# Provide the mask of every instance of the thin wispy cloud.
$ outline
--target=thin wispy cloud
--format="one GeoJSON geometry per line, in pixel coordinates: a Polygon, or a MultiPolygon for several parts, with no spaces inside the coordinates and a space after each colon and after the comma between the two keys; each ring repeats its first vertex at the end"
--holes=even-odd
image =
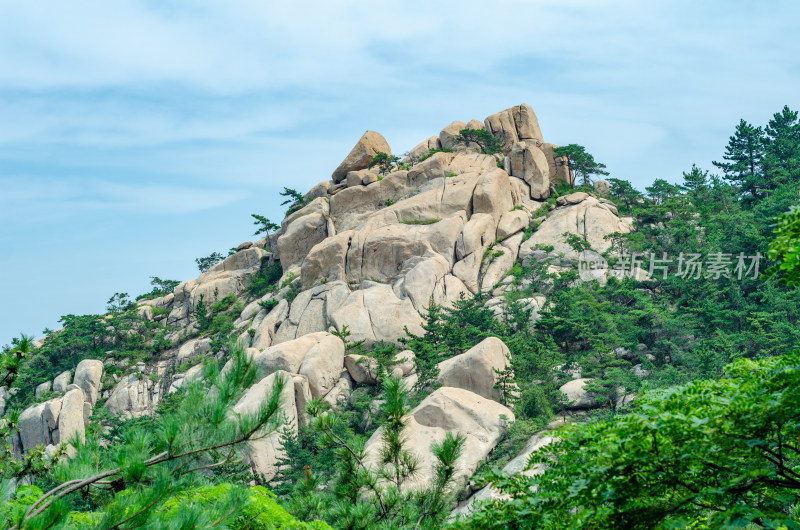
{"type": "Polygon", "coordinates": [[[36,330],[66,312],[98,310],[111,289],[125,289],[135,271],[124,269],[112,257],[123,253],[151,273],[184,279],[194,274],[192,256],[227,248],[252,232],[249,212],[281,217],[277,193],[284,185],[304,190],[329,176],[365,128],[381,131],[397,154],[436,133],[450,121],[476,119],[523,101],[535,107],[547,141],[583,144],[616,175],[642,187],[656,178],[676,179],[695,162],[706,167],[717,158],[739,117],[761,124],[784,104],[799,108],[800,40],[796,39],[800,7],[786,0],[764,4],[722,1],[550,0],[407,2],[324,1],[311,4],[254,0],[78,1],[10,2],[0,3],[0,243],[6,246],[0,290],[6,297],[51,299],[49,312],[0,308],[0,343],[33,318],[36,330]],[[58,297],[31,276],[24,257],[39,252],[41,241],[64,245],[50,257],[55,272],[82,261],[88,236],[100,242],[105,284],[96,283],[97,271],[70,268],[75,291],[60,289],[58,297]],[[58,226],[59,240],[52,239],[53,226],[58,226]]]}

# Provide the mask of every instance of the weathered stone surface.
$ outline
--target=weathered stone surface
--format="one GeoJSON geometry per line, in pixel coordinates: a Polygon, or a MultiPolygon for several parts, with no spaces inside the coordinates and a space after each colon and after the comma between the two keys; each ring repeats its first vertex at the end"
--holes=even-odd
{"type": "Polygon", "coordinates": [[[502,371],[509,365],[509,350],[501,340],[495,337],[489,337],[464,353],[438,363],[439,373],[438,381],[445,387],[453,387],[468,390],[486,398],[499,402],[503,399],[502,391],[493,387],[498,382],[498,377],[494,370],[502,371]]]}
{"type": "Polygon", "coordinates": [[[320,214],[326,217],[330,216],[330,207],[329,202],[326,197],[321,196],[312,200],[302,208],[286,216],[281,223],[281,230],[285,231],[288,226],[296,220],[302,217],[313,214],[320,214]]]}
{"type": "Polygon", "coordinates": [[[353,387],[353,381],[348,372],[344,371],[339,379],[332,389],[324,396],[323,400],[333,406],[339,406],[346,402],[350,395],[353,387]]]}
{"type": "Polygon", "coordinates": [[[325,396],[335,386],[339,379],[344,365],[344,344],[339,338],[329,334],[320,337],[320,342],[307,352],[297,373],[306,377],[308,381],[312,397],[316,399],[325,396]]]}
{"type": "Polygon", "coordinates": [[[255,328],[256,330],[252,340],[251,346],[258,349],[263,349],[269,347],[273,343],[276,331],[288,316],[289,310],[289,304],[284,298],[266,315],[259,321],[255,328]]]}
{"type": "Polygon", "coordinates": [[[38,398],[39,397],[45,393],[50,391],[51,389],[51,384],[50,380],[40,384],[36,387],[34,392],[34,396],[38,398]]]}
{"type": "Polygon", "coordinates": [[[154,411],[161,397],[160,388],[147,377],[135,374],[130,374],[117,383],[106,403],[106,408],[114,414],[126,418],[139,417],[150,414],[154,411]]]}
{"type": "Polygon", "coordinates": [[[371,161],[380,151],[391,155],[391,150],[387,142],[383,136],[376,132],[372,131],[366,131],[356,144],[348,155],[336,169],[331,176],[334,183],[339,183],[344,179],[349,171],[364,169],[368,166],[371,161]]]}
{"type": "Polygon", "coordinates": [[[347,256],[355,231],[345,231],[328,238],[313,247],[303,261],[301,271],[301,284],[304,289],[310,288],[322,281],[344,280],[346,276],[345,267],[347,256]]]}
{"type": "Polygon", "coordinates": [[[494,218],[489,214],[475,213],[465,225],[457,240],[455,250],[457,259],[461,260],[472,253],[481,252],[491,243],[495,241],[496,237],[496,224],[494,218]]]}
{"type": "Polygon", "coordinates": [[[284,272],[292,265],[300,263],[312,247],[325,239],[328,235],[328,222],[326,216],[318,212],[300,217],[289,224],[285,231],[278,239],[277,246],[284,272]]]}
{"type": "MultiPolygon", "coordinates": [[[[548,428],[533,435],[520,453],[503,467],[502,472],[504,476],[512,476],[521,473],[529,477],[541,474],[546,470],[545,466],[537,464],[526,470],[526,467],[531,454],[558,440],[552,431],[553,428],[564,423],[562,419],[549,423],[548,428]]],[[[476,503],[511,498],[490,485],[476,492],[468,499],[451,512],[453,517],[468,516],[472,513],[476,503]]]]}
{"type": "Polygon", "coordinates": [[[24,410],[19,417],[17,425],[23,450],[28,452],[40,445],[46,445],[52,442],[52,438],[46,422],[43,416],[46,404],[42,403],[24,410]]]}
{"type": "Polygon", "coordinates": [[[496,234],[498,239],[502,240],[525,229],[530,223],[530,215],[525,210],[513,210],[502,215],[497,226],[496,234]]]}
{"type": "Polygon", "coordinates": [[[88,401],[82,390],[75,388],[65,393],[61,401],[60,412],[58,418],[58,433],[59,440],[53,440],[55,444],[59,442],[68,443],[76,435],[82,442],[85,441],[85,427],[88,421],[87,409],[88,401]]]}
{"type": "Polygon", "coordinates": [[[439,136],[433,136],[417,145],[409,151],[408,160],[409,160],[415,163],[422,157],[428,154],[433,149],[441,149],[441,142],[439,136]]]}
{"type": "Polygon", "coordinates": [[[510,177],[503,169],[495,168],[484,173],[482,178],[475,188],[472,203],[473,209],[473,213],[486,213],[491,215],[498,222],[503,213],[508,212],[513,206],[511,192],[510,177]]]}
{"type": "Polygon", "coordinates": [[[357,383],[362,384],[373,385],[377,384],[379,375],[378,372],[378,364],[376,359],[367,356],[351,354],[344,357],[344,364],[352,379],[357,383]]]}
{"type": "MultiPolygon", "coordinates": [[[[291,375],[283,371],[276,371],[261,380],[250,388],[233,408],[235,414],[252,414],[258,411],[262,404],[269,399],[278,378],[286,382],[281,395],[281,408],[286,420],[284,427],[296,434],[298,430],[298,422],[295,398],[295,387],[291,375]]],[[[286,455],[285,451],[280,441],[279,429],[275,431],[258,433],[259,437],[247,443],[247,455],[255,471],[267,482],[276,476],[278,470],[277,465],[278,460],[286,455]]]]}
{"type": "Polygon", "coordinates": [[[71,383],[71,373],[68,369],[67,371],[61,373],[54,379],[52,388],[54,392],[58,392],[60,393],[66,391],[67,386],[71,383]]]}
{"type": "Polygon", "coordinates": [[[401,298],[406,297],[410,299],[417,311],[421,312],[430,305],[430,299],[434,292],[438,283],[447,275],[451,267],[447,260],[441,256],[437,255],[430,258],[420,258],[416,263],[412,260],[406,263],[412,267],[394,286],[394,292],[399,294],[401,298]]]}
{"type": "Polygon", "coordinates": [[[537,200],[547,199],[550,195],[550,182],[549,175],[550,171],[546,156],[535,144],[527,142],[515,142],[512,147],[509,156],[512,176],[523,180],[529,185],[530,189],[531,198],[537,200]]]}
{"type": "Polygon", "coordinates": [[[401,337],[405,337],[405,325],[412,333],[420,334],[424,332],[421,327],[422,319],[410,300],[400,300],[394,293],[389,285],[366,282],[367,286],[350,294],[342,306],[331,315],[331,319],[338,332],[346,325],[351,333],[350,341],[364,340],[369,344],[381,341],[393,342],[401,337]]]}
{"type": "Polygon", "coordinates": [[[297,338],[306,334],[329,330],[332,325],[331,314],[341,306],[351,292],[342,281],[336,281],[323,284],[301,292],[291,304],[288,316],[274,334],[273,345],[297,338]]]}
{"type": "Polygon", "coordinates": [[[593,184],[595,194],[599,196],[610,196],[610,185],[608,181],[604,180],[596,180],[593,184]]]}
{"type": "Polygon", "coordinates": [[[193,316],[196,306],[202,298],[207,306],[212,304],[228,295],[233,294],[239,296],[246,290],[250,276],[257,272],[261,266],[262,258],[269,257],[270,253],[261,248],[255,246],[233,254],[212,267],[198,278],[181,283],[175,288],[172,306],[166,324],[174,326],[189,326],[193,321],[193,316]]]}
{"type": "Polygon", "coordinates": [[[456,144],[456,138],[460,135],[459,131],[466,128],[467,126],[464,122],[458,121],[454,121],[444,128],[440,133],[439,137],[442,147],[446,149],[452,149],[456,144]]]}
{"type": "Polygon", "coordinates": [[[501,140],[504,152],[508,152],[515,142],[529,140],[543,142],[543,138],[536,115],[530,105],[522,104],[489,116],[485,120],[486,129],[501,140]]]}
{"type": "Polygon", "coordinates": [[[104,367],[102,361],[96,360],[84,359],[76,367],[74,379],[74,384],[80,387],[83,391],[86,397],[87,402],[94,406],[99,396],[100,390],[102,386],[102,378],[104,371],[104,367]]]}
{"type": "Polygon", "coordinates": [[[63,442],[67,442],[76,434],[82,441],[85,435],[86,411],[88,403],[82,389],[72,384],[64,396],[35,405],[24,410],[20,415],[18,422],[21,450],[29,452],[39,446],[45,447],[63,442]]]}
{"type": "MultiPolygon", "coordinates": [[[[427,397],[409,414],[404,432],[410,450],[419,458],[420,464],[419,472],[403,484],[404,489],[415,490],[429,486],[434,476],[435,459],[430,448],[432,443],[442,441],[447,431],[462,433],[466,438],[461,457],[456,462],[455,480],[457,485],[463,485],[498,442],[507,429],[508,423],[514,420],[513,412],[499,403],[463,389],[447,387],[441,387],[427,397]]],[[[377,465],[381,445],[382,428],[379,428],[366,443],[367,463],[373,466],[377,465]]]]}
{"type": "Polygon", "coordinates": [[[400,368],[401,372],[404,377],[416,371],[416,357],[413,351],[409,350],[403,350],[395,356],[394,360],[398,363],[394,367],[400,368]]]}
{"type": "Polygon", "coordinates": [[[559,388],[559,391],[563,393],[568,401],[566,408],[573,410],[588,409],[595,408],[600,406],[594,396],[585,389],[586,385],[591,381],[591,378],[581,378],[570,381],[559,388]]]}
{"type": "Polygon", "coordinates": [[[504,278],[514,265],[522,236],[521,232],[516,234],[492,248],[490,256],[487,256],[488,263],[485,268],[481,282],[481,290],[484,292],[491,292],[496,286],[504,278]]]}
{"type": "Polygon", "coordinates": [[[574,185],[574,175],[570,169],[568,160],[566,156],[556,156],[554,150],[559,146],[549,143],[543,143],[541,149],[547,158],[549,170],[549,179],[551,183],[555,185],[560,184],[565,184],[574,185]]]}
{"type": "Polygon", "coordinates": [[[600,202],[587,194],[574,193],[566,197],[558,197],[565,200],[565,206],[557,209],[547,217],[529,239],[523,243],[520,249],[520,257],[525,261],[535,252],[537,245],[553,245],[555,255],[562,255],[567,259],[577,260],[579,256],[577,251],[568,245],[563,235],[566,232],[574,234],[583,238],[589,243],[593,251],[601,253],[609,249],[612,243],[604,237],[615,232],[626,233],[631,232],[631,226],[623,222],[607,208],[601,206],[600,202]]]}
{"type": "Polygon", "coordinates": [[[211,340],[208,338],[201,338],[199,339],[193,339],[186,342],[178,348],[177,360],[179,364],[191,359],[201,357],[209,351],[211,346],[211,340]]]}
{"type": "Polygon", "coordinates": [[[260,366],[265,369],[266,373],[270,374],[278,370],[282,370],[292,373],[299,373],[306,357],[313,352],[318,352],[322,353],[327,352],[337,357],[341,356],[342,360],[339,363],[339,369],[343,365],[344,345],[340,338],[326,332],[318,332],[305,335],[293,340],[278,344],[260,352],[254,352],[254,361],[260,366]]]}

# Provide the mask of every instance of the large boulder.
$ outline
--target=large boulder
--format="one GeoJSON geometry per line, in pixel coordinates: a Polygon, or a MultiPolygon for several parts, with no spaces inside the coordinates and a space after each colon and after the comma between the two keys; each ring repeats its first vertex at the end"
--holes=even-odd
{"type": "Polygon", "coordinates": [[[35,388],[34,395],[37,398],[41,397],[44,393],[50,392],[52,383],[49,380],[40,384],[35,388]]]}
{"type": "Polygon", "coordinates": [[[291,266],[300,263],[312,247],[325,239],[328,235],[328,219],[324,214],[316,212],[300,217],[289,224],[284,233],[278,238],[277,245],[282,267],[285,272],[291,266]]]}
{"type": "MultiPolygon", "coordinates": [[[[267,375],[279,370],[295,374],[302,373],[301,368],[308,357],[315,360],[306,368],[313,371],[326,364],[318,358],[328,356],[338,363],[337,379],[343,365],[344,353],[344,344],[341,339],[327,332],[317,332],[304,335],[296,339],[278,344],[263,351],[258,351],[252,348],[248,350],[253,356],[255,363],[266,371],[267,375]]],[[[321,376],[324,380],[324,370],[321,376]]],[[[322,383],[319,388],[325,388],[322,383]]]]}
{"type": "Polygon", "coordinates": [[[546,156],[534,143],[521,141],[513,144],[510,153],[510,167],[512,176],[522,179],[529,185],[531,198],[537,200],[547,199],[550,195],[550,170],[546,156]]]}
{"type": "Polygon", "coordinates": [[[551,183],[555,185],[560,184],[565,184],[574,185],[574,175],[569,167],[569,162],[567,156],[557,156],[554,150],[559,146],[545,142],[540,148],[547,158],[549,170],[549,179],[551,183]]]}
{"type": "Polygon", "coordinates": [[[567,382],[558,389],[565,397],[567,401],[566,408],[572,410],[576,410],[597,408],[599,405],[594,395],[585,388],[592,378],[580,378],[567,382]]]}
{"type": "Polygon", "coordinates": [[[422,142],[410,150],[408,156],[408,160],[415,163],[424,156],[430,153],[431,150],[437,149],[441,149],[442,145],[439,136],[433,136],[422,142]]]}
{"type": "Polygon", "coordinates": [[[207,307],[227,296],[232,294],[238,297],[247,291],[250,277],[259,271],[263,260],[271,254],[262,248],[254,246],[244,250],[236,252],[212,267],[199,277],[180,284],[174,289],[170,312],[167,318],[167,325],[179,327],[188,326],[193,322],[195,309],[202,298],[207,307]]]}
{"type": "MultiPolygon", "coordinates": [[[[502,470],[503,475],[509,477],[520,474],[530,477],[542,474],[546,468],[538,463],[527,470],[527,464],[531,454],[560,439],[552,432],[552,428],[565,423],[560,419],[549,424],[545,430],[538,432],[531,437],[521,452],[505,465],[502,470]]],[[[452,516],[457,517],[461,516],[468,517],[474,509],[477,503],[495,500],[511,499],[510,497],[491,485],[487,485],[475,493],[453,510],[452,516]]]]}
{"type": "Polygon", "coordinates": [[[99,397],[102,386],[102,378],[104,371],[104,366],[101,360],[97,360],[85,359],[77,364],[73,383],[82,389],[86,397],[86,401],[93,407],[99,397]]]}
{"type": "Polygon", "coordinates": [[[365,340],[367,344],[373,344],[381,341],[394,342],[405,335],[405,328],[416,335],[422,335],[424,331],[421,326],[423,321],[410,300],[397,298],[390,285],[380,284],[366,281],[364,288],[351,293],[346,300],[331,316],[334,325],[339,333],[347,326],[353,341],[365,340]]]}
{"type": "Polygon", "coordinates": [[[501,140],[503,149],[507,154],[515,142],[524,141],[543,142],[543,136],[536,115],[530,105],[522,104],[489,116],[485,120],[486,129],[501,140]]]}
{"type": "Polygon", "coordinates": [[[68,443],[74,435],[83,441],[85,436],[85,426],[88,421],[86,404],[88,399],[81,388],[71,384],[65,395],[33,406],[26,409],[20,414],[18,422],[19,440],[22,451],[29,452],[39,446],[46,447],[55,446],[62,442],[68,443]]]}
{"type": "Polygon", "coordinates": [[[323,397],[331,391],[339,380],[344,363],[344,344],[339,338],[329,334],[325,334],[318,344],[313,347],[307,352],[297,373],[307,378],[312,397],[316,399],[323,397]]]}
{"type": "Polygon", "coordinates": [[[71,371],[67,370],[58,375],[53,381],[52,390],[59,393],[65,392],[67,388],[71,382],[71,371]]]}
{"type": "Polygon", "coordinates": [[[366,131],[356,144],[348,155],[336,169],[331,176],[334,183],[339,183],[346,177],[348,172],[365,169],[376,155],[381,151],[391,156],[391,150],[385,138],[379,133],[372,131],[366,131]]]}
{"type": "Polygon", "coordinates": [[[503,398],[503,390],[494,387],[498,382],[498,376],[495,370],[502,371],[508,368],[510,357],[509,350],[501,340],[495,337],[488,337],[466,352],[438,363],[439,373],[438,381],[442,386],[460,388],[468,390],[486,398],[501,402],[503,398]]]}
{"type": "Polygon", "coordinates": [[[344,363],[347,370],[352,379],[357,383],[362,384],[373,385],[377,384],[379,375],[378,371],[379,367],[376,359],[368,356],[351,354],[344,357],[344,363]]]}
{"type": "Polygon", "coordinates": [[[111,413],[124,418],[133,418],[151,414],[155,409],[161,397],[160,387],[148,378],[134,373],[123,378],[114,388],[106,403],[106,407],[111,413]]]}
{"type": "Polygon", "coordinates": [[[250,388],[233,408],[235,414],[243,415],[256,413],[269,398],[276,382],[277,378],[281,378],[286,382],[280,395],[281,403],[281,409],[286,423],[279,428],[270,431],[266,425],[255,438],[247,443],[247,456],[254,470],[267,482],[274,478],[278,470],[277,462],[287,454],[281,443],[280,430],[284,428],[297,435],[298,430],[298,417],[295,397],[296,393],[295,386],[291,375],[283,371],[276,371],[261,380],[250,388]]]}
{"type": "Polygon", "coordinates": [[[564,232],[579,236],[590,244],[592,250],[601,254],[609,249],[613,242],[605,238],[614,232],[627,233],[633,229],[630,225],[620,220],[610,207],[586,193],[579,192],[558,198],[564,206],[558,208],[547,217],[529,239],[522,243],[519,254],[524,263],[529,261],[536,252],[538,247],[549,245],[554,247],[553,254],[560,255],[564,258],[577,261],[580,253],[567,243],[564,232]]]}
{"type": "Polygon", "coordinates": [[[439,138],[442,148],[449,149],[453,149],[457,142],[457,138],[460,134],[460,131],[468,127],[466,123],[459,121],[454,121],[444,128],[440,133],[439,138]]]}
{"type": "MultiPolygon", "coordinates": [[[[418,490],[429,486],[435,478],[434,469],[436,461],[431,449],[431,444],[442,441],[448,431],[463,434],[466,438],[461,457],[455,462],[455,481],[458,486],[464,485],[503,436],[510,422],[514,421],[513,412],[501,404],[464,389],[441,387],[425,398],[405,419],[404,435],[407,447],[420,460],[419,472],[402,484],[402,488],[410,490],[418,490]]],[[[374,467],[378,465],[382,444],[383,426],[370,437],[365,447],[367,464],[374,467]]]]}

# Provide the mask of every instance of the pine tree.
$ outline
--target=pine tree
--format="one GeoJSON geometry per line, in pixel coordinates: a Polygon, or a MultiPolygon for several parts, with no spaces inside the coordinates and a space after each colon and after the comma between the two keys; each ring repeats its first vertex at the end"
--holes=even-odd
{"type": "Polygon", "coordinates": [[[775,113],[765,129],[766,145],[764,160],[765,170],[769,179],[769,189],[775,189],[778,185],[798,180],[800,176],[800,123],[798,119],[798,112],[790,110],[788,106],[784,106],[780,113],[775,113]]]}
{"type": "Polygon", "coordinates": [[[416,529],[421,528],[440,528],[449,514],[454,494],[452,484],[456,470],[455,464],[462,452],[466,437],[462,434],[447,433],[442,441],[430,444],[434,459],[433,479],[426,489],[412,491],[405,487],[405,481],[421,470],[422,464],[408,447],[405,429],[410,408],[408,404],[409,392],[400,378],[388,377],[382,382],[381,443],[376,459],[368,457],[363,440],[342,428],[343,418],[320,400],[312,401],[307,408],[314,420],[314,428],[321,434],[324,443],[337,447],[338,473],[330,487],[325,490],[316,489],[317,480],[311,474],[298,484],[293,504],[299,516],[312,513],[310,507],[325,514],[324,519],[337,528],[365,529],[380,528],[416,529]]]}
{"type": "Polygon", "coordinates": [[[740,190],[752,201],[763,196],[763,190],[766,186],[763,169],[765,136],[761,127],[755,127],[742,119],[736,127],[734,135],[730,137],[723,156],[724,162],[713,161],[712,164],[721,169],[724,175],[725,179],[739,186],[740,190]]]}
{"type": "Polygon", "coordinates": [[[568,160],[570,170],[576,175],[576,180],[580,179],[580,185],[592,185],[592,175],[608,175],[605,165],[595,161],[593,155],[587,152],[584,146],[574,144],[570,144],[565,146],[553,149],[556,156],[566,156],[568,160]]]}
{"type": "MultiPolygon", "coordinates": [[[[239,452],[247,441],[274,433],[281,423],[280,396],[287,381],[279,376],[257,411],[250,414],[235,414],[232,408],[259,377],[256,366],[242,344],[230,344],[231,361],[226,371],[209,364],[204,372],[205,383],[195,381],[185,384],[182,398],[172,411],[164,414],[145,427],[133,427],[119,440],[100,439],[96,432],[87,432],[85,443],[76,436],[63,442],[71,444],[71,457],[56,459],[49,475],[62,483],[41,496],[26,509],[14,514],[13,528],[66,528],[73,499],[89,500],[102,508],[93,514],[93,528],[180,528],[211,527],[238,514],[247,500],[247,491],[237,487],[228,488],[209,504],[202,506],[188,502],[168,524],[161,518],[165,515],[162,509],[166,501],[201,484],[204,473],[239,460],[239,452]]],[[[0,480],[0,490],[8,486],[8,480],[0,480]]]]}

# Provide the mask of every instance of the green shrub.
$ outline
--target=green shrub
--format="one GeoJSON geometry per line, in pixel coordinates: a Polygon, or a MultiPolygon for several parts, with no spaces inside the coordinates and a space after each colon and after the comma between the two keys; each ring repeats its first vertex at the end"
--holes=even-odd
{"type": "Polygon", "coordinates": [[[499,138],[493,136],[491,132],[483,129],[474,129],[466,128],[459,131],[459,135],[455,138],[457,142],[466,144],[473,143],[478,144],[482,152],[486,154],[494,154],[502,151],[502,145],[499,138]]]}
{"type": "Polygon", "coordinates": [[[257,274],[251,277],[248,286],[248,293],[255,298],[261,298],[270,291],[274,290],[277,282],[283,274],[282,266],[278,263],[270,263],[269,258],[264,257],[262,260],[261,266],[257,274]]]}
{"type": "Polygon", "coordinates": [[[423,218],[421,219],[416,219],[402,220],[400,223],[410,225],[428,225],[436,223],[442,219],[436,218],[423,218]]]}
{"type": "Polygon", "coordinates": [[[446,148],[442,148],[444,149],[431,149],[428,153],[424,155],[419,158],[418,162],[422,162],[426,160],[432,156],[436,153],[441,152],[445,152],[449,153],[453,152],[452,149],[446,148]]]}
{"type": "Polygon", "coordinates": [[[268,313],[275,307],[279,304],[279,301],[275,299],[267,299],[269,300],[265,300],[259,301],[259,306],[263,309],[268,313]]]}

